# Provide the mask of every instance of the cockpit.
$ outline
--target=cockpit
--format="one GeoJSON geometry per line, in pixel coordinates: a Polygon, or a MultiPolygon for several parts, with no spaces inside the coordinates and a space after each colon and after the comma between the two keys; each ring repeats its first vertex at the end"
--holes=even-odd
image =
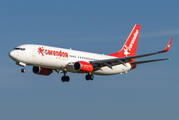
{"type": "Polygon", "coordinates": [[[19,50],[24,51],[25,49],[26,48],[21,48],[17,47],[12,50],[19,50]]]}

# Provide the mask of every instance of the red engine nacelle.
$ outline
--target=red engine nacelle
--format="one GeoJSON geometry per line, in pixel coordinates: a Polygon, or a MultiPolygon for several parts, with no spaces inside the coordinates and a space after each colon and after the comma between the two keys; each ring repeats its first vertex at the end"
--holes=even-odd
{"type": "Polygon", "coordinates": [[[93,71],[93,67],[90,63],[82,61],[79,61],[75,63],[73,67],[74,70],[77,71],[85,72],[90,73],[93,71]]]}
{"type": "Polygon", "coordinates": [[[32,69],[35,74],[41,75],[48,76],[53,72],[52,69],[40,67],[35,67],[34,65],[33,69],[32,69]]]}

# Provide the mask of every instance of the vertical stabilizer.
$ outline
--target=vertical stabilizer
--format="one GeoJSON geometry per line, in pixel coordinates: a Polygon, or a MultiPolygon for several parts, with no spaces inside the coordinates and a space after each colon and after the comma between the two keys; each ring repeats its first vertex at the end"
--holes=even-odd
{"type": "MultiPolygon", "coordinates": [[[[140,25],[136,24],[130,34],[124,45],[120,51],[116,53],[111,54],[108,56],[112,56],[120,58],[123,57],[135,56],[136,54],[138,41],[139,37],[140,29],[140,25]]],[[[132,59],[132,62],[136,61],[134,60],[136,59],[132,59]]]]}

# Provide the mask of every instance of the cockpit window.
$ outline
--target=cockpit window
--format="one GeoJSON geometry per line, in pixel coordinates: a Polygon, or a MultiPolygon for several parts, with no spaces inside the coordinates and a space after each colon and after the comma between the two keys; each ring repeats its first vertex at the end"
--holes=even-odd
{"type": "Polygon", "coordinates": [[[20,50],[20,48],[14,48],[14,50],[20,50]]]}
{"type": "Polygon", "coordinates": [[[20,48],[16,47],[18,48],[14,48],[14,50],[20,50],[24,51],[26,49],[24,48],[20,48]]]}

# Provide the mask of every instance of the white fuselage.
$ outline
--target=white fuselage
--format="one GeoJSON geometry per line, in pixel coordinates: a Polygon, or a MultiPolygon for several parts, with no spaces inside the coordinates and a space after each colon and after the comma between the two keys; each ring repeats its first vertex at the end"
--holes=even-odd
{"type": "MultiPolygon", "coordinates": [[[[25,44],[27,45],[22,45],[17,47],[9,53],[11,58],[16,62],[21,62],[31,66],[43,67],[52,69],[57,70],[62,70],[63,72],[64,68],[67,72],[71,72],[76,73],[79,71],[75,71],[72,66],[69,65],[71,64],[78,61],[84,61],[86,62],[98,60],[102,60],[116,58],[111,56],[98,54],[86,52],[78,51],[69,49],[65,49],[61,48],[53,47],[41,45],[25,44]]],[[[102,75],[110,75],[117,74],[125,72],[125,73],[130,70],[131,70],[131,66],[130,63],[126,63],[124,66],[123,64],[112,66],[112,68],[108,67],[109,66],[103,67],[99,70],[92,72],[93,74],[102,75]]]]}

